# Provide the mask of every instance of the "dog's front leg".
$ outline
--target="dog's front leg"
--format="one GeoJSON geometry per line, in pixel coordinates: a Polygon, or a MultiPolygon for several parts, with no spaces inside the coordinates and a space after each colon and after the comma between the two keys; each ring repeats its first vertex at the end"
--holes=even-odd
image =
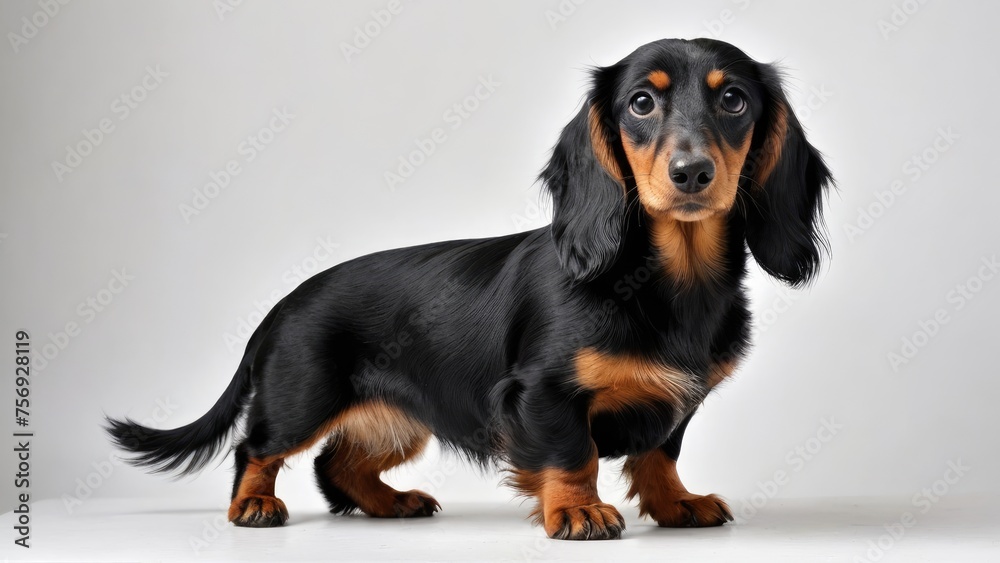
{"type": "Polygon", "coordinates": [[[732,512],[725,501],[716,495],[698,495],[690,493],[682,483],[676,469],[684,433],[692,415],[689,415],[682,423],[667,442],[657,448],[639,455],[628,456],[624,466],[624,472],[632,483],[627,496],[630,500],[638,495],[641,516],[648,515],[662,527],[704,527],[719,526],[733,520],[732,512]]]}
{"type": "Polygon", "coordinates": [[[519,423],[512,428],[507,447],[509,459],[514,467],[509,482],[524,495],[534,497],[538,503],[533,514],[551,538],[576,540],[599,539],[618,539],[625,527],[625,520],[615,507],[600,500],[597,488],[598,466],[598,450],[591,436],[585,405],[575,405],[564,397],[553,397],[543,393],[534,393],[518,412],[519,423]]]}
{"type": "Polygon", "coordinates": [[[548,536],[555,539],[579,540],[598,539],[618,539],[625,528],[624,518],[614,506],[601,501],[597,489],[598,459],[595,446],[592,456],[579,467],[565,467],[549,466],[539,470],[514,469],[513,485],[525,494],[534,496],[538,503],[533,513],[537,522],[542,524],[548,536]]]}

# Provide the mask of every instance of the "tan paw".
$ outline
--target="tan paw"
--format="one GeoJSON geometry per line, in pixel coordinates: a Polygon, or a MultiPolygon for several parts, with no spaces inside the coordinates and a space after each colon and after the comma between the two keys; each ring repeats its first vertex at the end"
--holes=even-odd
{"type": "Polygon", "coordinates": [[[272,496],[247,496],[233,500],[228,513],[228,517],[236,526],[249,527],[274,527],[281,526],[288,520],[288,512],[282,500],[272,496]]]}
{"type": "Polygon", "coordinates": [[[545,514],[544,526],[548,536],[554,539],[575,540],[591,540],[618,539],[625,528],[624,518],[614,506],[604,503],[597,503],[587,505],[577,506],[554,510],[545,514]]]}
{"type": "Polygon", "coordinates": [[[682,493],[676,500],[653,507],[648,510],[650,516],[662,527],[705,527],[720,526],[733,520],[733,516],[726,502],[716,495],[696,495],[688,493],[682,493]]]}
{"type": "Polygon", "coordinates": [[[421,491],[416,490],[412,490],[407,492],[399,492],[395,493],[391,513],[379,514],[374,516],[392,518],[427,517],[440,510],[440,504],[431,496],[421,491]]]}

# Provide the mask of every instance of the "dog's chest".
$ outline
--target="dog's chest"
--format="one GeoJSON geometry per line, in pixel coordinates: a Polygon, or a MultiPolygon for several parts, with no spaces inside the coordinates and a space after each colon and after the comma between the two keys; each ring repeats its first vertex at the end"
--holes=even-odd
{"type": "Polygon", "coordinates": [[[687,412],[702,401],[707,391],[705,384],[693,376],[645,358],[627,354],[607,354],[588,348],[578,352],[575,360],[576,378],[581,387],[590,391],[593,397],[590,408],[592,413],[615,412],[641,406],[652,406],[661,405],[670,406],[673,412],[687,412]]]}

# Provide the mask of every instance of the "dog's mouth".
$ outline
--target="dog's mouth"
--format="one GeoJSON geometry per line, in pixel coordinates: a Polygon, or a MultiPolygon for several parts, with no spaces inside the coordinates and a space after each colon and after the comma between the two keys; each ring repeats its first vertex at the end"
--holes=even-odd
{"type": "Polygon", "coordinates": [[[695,221],[699,221],[714,215],[718,210],[699,198],[685,198],[681,201],[679,201],[670,207],[669,214],[673,219],[686,222],[695,221]]]}
{"type": "Polygon", "coordinates": [[[695,201],[682,203],[674,208],[676,210],[683,213],[693,214],[708,208],[700,202],[696,202],[695,201]]]}

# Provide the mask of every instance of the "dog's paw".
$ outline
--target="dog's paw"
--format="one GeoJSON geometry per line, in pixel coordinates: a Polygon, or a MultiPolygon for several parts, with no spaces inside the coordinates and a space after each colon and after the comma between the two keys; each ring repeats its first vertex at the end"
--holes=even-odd
{"type": "Polygon", "coordinates": [[[716,495],[708,495],[704,496],[686,493],[671,502],[654,507],[648,510],[649,515],[662,527],[707,527],[720,526],[733,520],[733,515],[726,502],[716,495]]]}
{"type": "Polygon", "coordinates": [[[273,527],[282,526],[288,519],[288,512],[282,500],[272,496],[247,496],[234,500],[229,509],[228,518],[235,526],[250,527],[273,527]]]}
{"type": "Polygon", "coordinates": [[[545,529],[549,537],[554,539],[573,540],[592,540],[619,539],[625,527],[624,518],[614,506],[604,503],[586,505],[563,508],[546,513],[544,520],[545,529]]]}
{"type": "Polygon", "coordinates": [[[406,492],[399,492],[395,494],[395,498],[392,507],[392,512],[378,516],[383,517],[409,518],[410,517],[428,517],[441,509],[440,504],[434,498],[427,494],[417,490],[413,490],[406,492]]]}

